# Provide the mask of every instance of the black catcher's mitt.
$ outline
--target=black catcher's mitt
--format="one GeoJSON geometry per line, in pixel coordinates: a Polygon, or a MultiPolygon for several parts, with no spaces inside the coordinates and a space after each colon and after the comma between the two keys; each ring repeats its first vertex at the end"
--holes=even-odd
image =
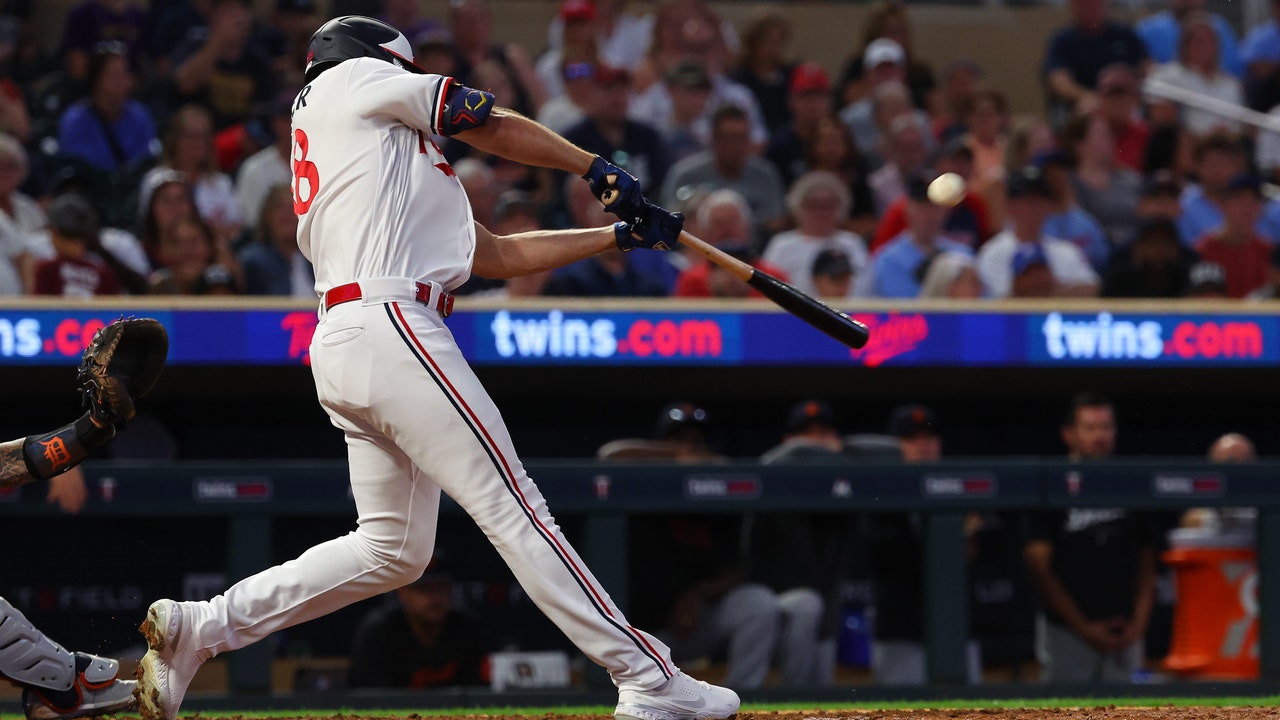
{"type": "Polygon", "coordinates": [[[153,318],[122,318],[98,330],[84,352],[78,369],[77,380],[91,416],[96,422],[120,430],[135,414],[134,402],[147,394],[153,386],[165,364],[168,350],[168,335],[162,324],[153,318]]]}

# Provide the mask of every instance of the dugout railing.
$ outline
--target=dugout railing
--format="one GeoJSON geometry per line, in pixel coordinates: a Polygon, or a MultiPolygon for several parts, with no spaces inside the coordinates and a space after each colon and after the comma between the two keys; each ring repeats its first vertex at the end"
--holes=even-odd
{"type": "MultiPolygon", "coordinates": [[[[583,522],[580,552],[619,604],[629,596],[627,538],[629,518],[638,514],[777,512],[842,513],[912,511],[923,517],[925,624],[931,686],[957,688],[964,683],[967,624],[965,517],[968,510],[1029,510],[1077,507],[1117,507],[1166,511],[1189,507],[1257,506],[1257,536],[1261,682],[1280,682],[1280,622],[1266,622],[1280,615],[1280,572],[1267,572],[1280,558],[1280,462],[1222,466],[1193,460],[1150,458],[1074,464],[1055,459],[958,459],[930,466],[857,461],[795,465],[727,464],[723,465],[609,464],[594,462],[530,461],[527,465],[558,517],[579,516],[583,522]]],[[[277,517],[355,516],[344,463],[88,463],[84,467],[91,495],[82,517],[144,521],[148,518],[226,518],[226,563],[228,578],[241,578],[272,563],[272,523],[277,517]]],[[[233,693],[260,694],[269,690],[271,646],[264,642],[230,655],[228,684],[233,693]]],[[[37,485],[0,492],[0,519],[57,515],[37,485]]],[[[461,512],[446,500],[443,512],[461,512]]]]}

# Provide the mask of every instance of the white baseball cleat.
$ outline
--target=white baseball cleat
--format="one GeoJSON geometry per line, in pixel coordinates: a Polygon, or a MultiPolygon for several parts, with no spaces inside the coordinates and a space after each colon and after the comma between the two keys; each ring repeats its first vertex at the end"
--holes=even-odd
{"type": "Polygon", "coordinates": [[[646,691],[634,690],[621,690],[614,717],[635,720],[719,720],[735,718],[741,701],[735,691],[691,678],[678,670],[676,675],[660,688],[646,691]]]}
{"type": "Polygon", "coordinates": [[[60,720],[125,712],[135,705],[134,691],[137,684],[130,680],[121,680],[117,678],[118,665],[117,661],[83,653],[76,653],[76,677],[71,688],[64,691],[55,691],[31,685],[23,685],[22,703],[25,716],[31,720],[60,720]]]}
{"type": "Polygon", "coordinates": [[[138,685],[135,692],[138,702],[138,708],[143,720],[175,720],[187,689],[200,666],[208,656],[191,647],[193,640],[188,632],[184,634],[184,618],[182,604],[164,598],[149,606],[147,617],[138,629],[146,637],[149,649],[140,662],[137,671],[138,685]]]}

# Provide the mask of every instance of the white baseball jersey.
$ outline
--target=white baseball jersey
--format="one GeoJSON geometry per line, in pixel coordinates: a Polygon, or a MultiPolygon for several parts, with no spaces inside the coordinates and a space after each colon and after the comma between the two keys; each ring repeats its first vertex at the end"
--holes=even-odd
{"type": "Polygon", "coordinates": [[[412,73],[377,59],[361,58],[343,62],[320,75],[299,93],[294,103],[292,156],[295,211],[299,215],[298,240],[301,251],[314,264],[317,293],[360,278],[403,277],[437,282],[450,291],[468,278],[475,248],[473,218],[463,187],[430,136],[439,133],[450,78],[412,73]]]}

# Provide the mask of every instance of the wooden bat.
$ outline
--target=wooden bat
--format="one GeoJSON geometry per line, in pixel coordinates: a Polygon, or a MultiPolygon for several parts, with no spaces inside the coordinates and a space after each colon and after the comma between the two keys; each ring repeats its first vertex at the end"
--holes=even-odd
{"type": "Polygon", "coordinates": [[[840,342],[855,349],[863,348],[869,339],[869,330],[864,324],[804,293],[777,278],[750,265],[732,256],[689,233],[681,231],[680,241],[695,249],[713,262],[760,292],[779,306],[840,342]]]}
{"type": "MultiPolygon", "coordinates": [[[[869,330],[865,325],[834,309],[775,277],[733,257],[689,233],[681,231],[680,241],[692,247],[713,262],[760,292],[779,306],[840,342],[854,349],[859,349],[865,346],[869,339],[869,330]]],[[[618,198],[618,191],[613,187],[618,177],[610,175],[605,178],[607,186],[599,199],[607,210],[618,198]]]]}

